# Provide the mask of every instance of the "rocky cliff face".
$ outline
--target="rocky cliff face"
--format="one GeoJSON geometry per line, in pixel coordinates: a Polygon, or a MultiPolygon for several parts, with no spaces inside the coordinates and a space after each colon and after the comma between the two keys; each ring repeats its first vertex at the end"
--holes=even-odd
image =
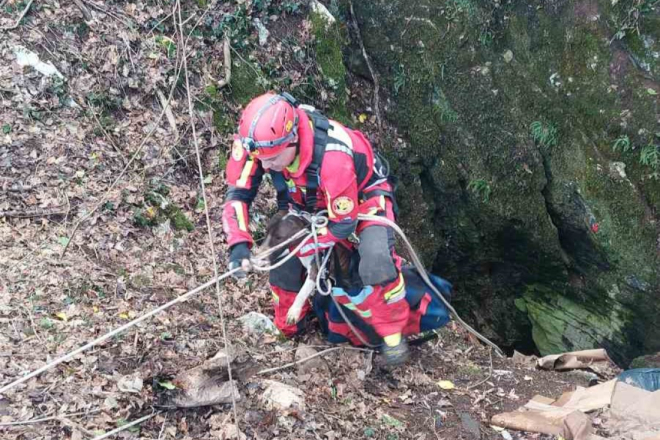
{"type": "MultiPolygon", "coordinates": [[[[388,98],[384,104],[386,116],[406,141],[406,147],[384,146],[401,181],[399,196],[404,224],[432,269],[457,284],[456,304],[466,317],[503,346],[539,349],[542,354],[604,345],[620,362],[660,348],[658,272],[660,185],[660,8],[651,1],[575,0],[522,1],[488,0],[372,0],[353,3],[362,36],[388,98]]],[[[347,51],[344,57],[350,69],[360,71],[359,58],[347,51]]]]}

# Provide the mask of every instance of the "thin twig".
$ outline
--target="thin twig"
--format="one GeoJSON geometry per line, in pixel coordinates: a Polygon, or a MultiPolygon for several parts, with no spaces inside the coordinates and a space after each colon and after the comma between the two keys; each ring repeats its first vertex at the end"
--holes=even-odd
{"type": "Polygon", "coordinates": [[[94,410],[69,414],[59,415],[42,418],[23,421],[10,422],[6,423],[0,423],[0,427],[16,426],[21,425],[34,424],[56,420],[70,417],[87,415],[96,413],[100,412],[100,409],[94,409],[94,410]]]}
{"type": "Polygon", "coordinates": [[[329,353],[335,351],[344,349],[348,349],[366,352],[372,352],[373,350],[356,347],[346,347],[342,346],[340,347],[336,347],[330,348],[314,354],[302,359],[283,365],[283,366],[271,368],[259,371],[256,375],[261,375],[268,374],[286,369],[294,366],[308,361],[315,358],[329,353]]]}
{"type": "Polygon", "coordinates": [[[81,11],[83,15],[85,21],[90,21],[92,20],[92,16],[90,11],[89,10],[81,0],[74,0],[74,2],[78,7],[81,11]]]}
{"type": "Polygon", "coordinates": [[[31,7],[34,1],[35,0],[30,0],[24,9],[19,17],[14,24],[14,25],[2,28],[2,30],[6,31],[8,30],[12,30],[18,27],[20,23],[27,13],[31,7]]]}
{"type": "Polygon", "coordinates": [[[27,306],[22,305],[22,306],[26,311],[30,320],[33,332],[39,341],[39,342],[43,343],[43,341],[41,337],[37,331],[37,328],[34,321],[32,314],[30,310],[27,306]]]}
{"type": "Polygon", "coordinates": [[[235,49],[231,46],[230,47],[231,49],[238,57],[240,59],[252,69],[256,76],[262,80],[265,80],[264,76],[254,67],[252,63],[248,61],[235,49]]]}
{"type": "Polygon", "coordinates": [[[126,163],[126,159],[123,152],[119,149],[105,129],[98,118],[94,107],[89,106],[90,112],[94,118],[95,121],[108,141],[115,150],[121,157],[124,164],[126,163]]]}
{"type": "Polygon", "coordinates": [[[365,60],[374,84],[374,108],[379,131],[382,131],[382,125],[380,113],[379,94],[379,81],[366,50],[363,41],[354,10],[352,0],[349,0],[349,4],[351,16],[357,39],[359,43],[363,56],[365,60]]]}
{"type": "Polygon", "coordinates": [[[180,135],[176,124],[176,120],[171,109],[170,103],[167,100],[163,93],[157,88],[156,92],[160,101],[161,105],[165,110],[167,119],[175,134],[175,142],[178,141],[180,135]]]}
{"type": "Polygon", "coordinates": [[[28,218],[41,217],[47,217],[57,215],[64,215],[68,211],[60,209],[63,208],[59,206],[47,211],[19,211],[15,210],[11,211],[0,211],[0,217],[28,218]]]}
{"type": "MultiPolygon", "coordinates": [[[[214,278],[199,286],[183,294],[163,305],[154,309],[147,313],[103,335],[81,347],[74,350],[61,357],[56,359],[34,371],[0,388],[0,394],[4,393],[10,389],[56,366],[73,358],[77,355],[101,343],[147,319],[179,303],[184,302],[190,298],[216,283],[218,279],[214,278]]],[[[241,268],[236,268],[225,273],[219,277],[220,280],[231,276],[241,268]]]]}
{"type": "Polygon", "coordinates": [[[161,411],[158,411],[129,423],[99,436],[94,437],[92,440],[102,440],[113,436],[118,433],[128,429],[143,422],[152,418],[157,415],[161,414],[161,411]]]}
{"type": "Polygon", "coordinates": [[[168,415],[170,414],[166,413],[165,418],[162,425],[161,429],[159,433],[158,440],[161,440],[163,435],[168,417],[168,415]]]}
{"type": "MultiPolygon", "coordinates": [[[[165,114],[166,106],[161,112],[148,134],[143,139],[137,150],[108,189],[101,199],[90,212],[86,214],[80,219],[76,223],[59,258],[63,258],[75,234],[82,223],[93,215],[107,200],[108,195],[112,189],[116,186],[119,181],[124,175],[128,169],[138,156],[146,144],[155,132],[165,114]]],[[[178,67],[176,78],[172,85],[168,99],[168,103],[172,99],[182,68],[183,62],[178,67]]],[[[186,56],[184,52],[183,59],[186,56]]]]}
{"type": "MultiPolygon", "coordinates": [[[[180,0],[177,0],[178,22],[180,43],[183,47],[184,54],[183,59],[184,75],[186,86],[189,115],[196,155],[202,196],[204,204],[204,209],[207,226],[210,252],[212,258],[214,274],[217,280],[215,285],[222,333],[225,345],[225,350],[230,351],[230,346],[226,329],[220,286],[218,276],[219,272],[215,249],[214,249],[212,229],[207,199],[205,189],[204,177],[199,148],[199,142],[197,136],[194,111],[190,86],[189,75],[187,61],[185,54],[187,46],[184,38],[183,25],[180,0]]],[[[236,429],[236,436],[240,438],[239,420],[238,415],[235,396],[232,391],[231,397],[234,419],[234,425],[236,429]]],[[[226,361],[229,383],[233,382],[230,357],[227,356],[226,361]]],[[[225,58],[228,51],[228,43],[225,38],[225,58]]]]}
{"type": "Polygon", "coordinates": [[[118,13],[114,13],[104,6],[99,5],[89,0],[83,0],[83,2],[89,5],[93,8],[101,12],[106,14],[128,26],[132,24],[128,21],[128,17],[122,11],[118,11],[118,13]],[[127,18],[126,21],[123,17],[127,18]]]}
{"type": "Polygon", "coordinates": [[[492,377],[493,371],[493,361],[492,352],[493,350],[491,346],[489,351],[490,361],[490,368],[489,373],[487,377],[481,381],[475,384],[468,386],[467,389],[468,390],[475,388],[487,382],[492,377]]]}

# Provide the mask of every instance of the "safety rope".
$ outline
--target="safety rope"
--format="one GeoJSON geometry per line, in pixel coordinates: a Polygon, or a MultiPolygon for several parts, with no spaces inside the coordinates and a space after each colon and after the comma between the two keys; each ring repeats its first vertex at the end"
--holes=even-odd
{"type": "MultiPolygon", "coordinates": [[[[0,394],[2,394],[34,377],[35,377],[64,362],[69,361],[79,354],[90,349],[127,330],[155,315],[170,308],[175,305],[186,301],[209,287],[241,270],[241,267],[236,267],[183,294],[163,305],[154,309],[139,317],[113,330],[78,348],[19,378],[0,388],[0,394]]],[[[252,261],[257,263],[268,258],[272,253],[290,244],[302,236],[306,236],[311,238],[311,234],[306,230],[302,230],[279,245],[268,250],[252,258],[252,261]]],[[[271,270],[280,266],[290,259],[296,257],[296,252],[291,252],[274,266],[262,266],[258,265],[254,266],[257,270],[271,270]]],[[[300,247],[305,243],[306,239],[301,242],[300,247]]]]}
{"type": "MultiPolygon", "coordinates": [[[[184,72],[189,116],[196,156],[197,166],[206,222],[209,246],[214,273],[216,280],[219,278],[218,266],[213,238],[212,226],[209,211],[209,206],[206,194],[203,169],[201,160],[198,137],[196,132],[195,115],[192,100],[187,59],[185,55],[187,48],[184,37],[183,24],[180,0],[177,0],[176,7],[178,14],[179,42],[182,46],[184,72]]],[[[226,366],[228,375],[229,383],[233,385],[233,375],[231,363],[231,353],[232,349],[227,334],[220,284],[217,280],[215,284],[216,297],[220,321],[221,331],[226,353],[226,366]]],[[[236,436],[240,437],[240,425],[235,394],[232,390],[231,395],[232,410],[234,418],[234,425],[236,432],[236,436]]]]}
{"type": "MultiPolygon", "coordinates": [[[[434,293],[444,304],[457,321],[469,332],[494,350],[500,357],[504,357],[504,354],[499,347],[473,328],[462,319],[451,305],[437,289],[428,276],[428,274],[423,265],[414,248],[405,234],[396,223],[384,217],[362,214],[358,214],[358,220],[378,222],[392,228],[402,239],[406,245],[415,267],[425,283],[429,286],[434,293]]],[[[333,302],[344,320],[358,340],[365,346],[372,348],[378,348],[378,346],[365,341],[361,334],[346,315],[342,307],[333,295],[330,295],[333,302]]],[[[321,294],[328,295],[321,288],[321,275],[324,271],[332,249],[331,247],[326,253],[323,263],[319,263],[318,251],[316,255],[317,266],[319,269],[316,281],[317,289],[321,294]]],[[[314,226],[314,222],[319,222],[319,217],[323,214],[321,213],[308,217],[304,214],[297,214],[306,217],[310,223],[311,235],[313,235],[317,251],[318,249],[318,229],[314,226]]],[[[332,290],[330,285],[328,292],[332,290]]],[[[325,283],[330,283],[327,279],[325,283]]]]}
{"type": "Polygon", "coordinates": [[[429,278],[428,274],[423,265],[414,248],[405,234],[397,224],[387,218],[373,215],[359,214],[358,220],[378,222],[392,228],[402,239],[406,245],[415,266],[418,272],[424,281],[444,304],[455,318],[465,329],[494,350],[497,355],[504,358],[505,356],[501,349],[487,338],[474,329],[461,318],[453,307],[436,288],[429,278]]]}
{"type": "MultiPolygon", "coordinates": [[[[241,267],[237,267],[220,275],[166,303],[127,323],[64,355],[12,382],[0,388],[0,394],[4,393],[18,385],[27,381],[56,366],[73,358],[79,354],[131,328],[141,322],[177,304],[185,301],[209,287],[241,270],[241,267]]],[[[313,235],[310,231],[303,229],[282,243],[252,258],[252,268],[258,271],[268,271],[279,267],[295,256],[302,247],[313,235]],[[263,265],[259,263],[266,260],[274,253],[302,237],[305,237],[296,247],[276,263],[271,265],[263,265]]],[[[499,347],[475,330],[463,320],[432,283],[421,261],[403,231],[393,222],[386,218],[360,214],[357,219],[361,220],[378,222],[391,227],[401,236],[409,251],[414,264],[424,281],[445,305],[457,321],[462,325],[472,334],[487,345],[493,348],[498,355],[504,357],[503,353],[499,347]]],[[[357,331],[346,317],[341,307],[335,302],[342,316],[355,334],[367,346],[373,346],[364,342],[357,331]]]]}

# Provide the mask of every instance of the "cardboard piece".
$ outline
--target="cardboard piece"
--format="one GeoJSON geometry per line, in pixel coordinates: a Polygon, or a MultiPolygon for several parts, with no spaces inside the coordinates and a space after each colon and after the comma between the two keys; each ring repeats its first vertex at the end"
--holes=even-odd
{"type": "Polygon", "coordinates": [[[537,366],[542,369],[550,370],[563,371],[577,369],[590,369],[599,374],[612,377],[615,373],[616,367],[609,357],[604,349],[594,349],[590,350],[585,350],[546,356],[537,360],[537,366]]]}

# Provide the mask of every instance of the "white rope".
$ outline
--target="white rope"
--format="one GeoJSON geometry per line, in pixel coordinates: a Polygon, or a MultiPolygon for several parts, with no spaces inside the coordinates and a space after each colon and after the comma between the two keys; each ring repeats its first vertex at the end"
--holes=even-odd
{"type": "MultiPolygon", "coordinates": [[[[58,358],[38,369],[0,388],[0,394],[4,393],[18,385],[62,363],[72,359],[79,354],[127,330],[141,322],[171,307],[176,304],[184,302],[209,287],[241,270],[242,268],[238,267],[226,272],[218,277],[214,278],[159,307],[105,334],[77,349],[58,358]]],[[[281,248],[296,240],[301,235],[307,234],[307,230],[303,230],[291,238],[280,244],[277,248],[281,248]]],[[[254,257],[253,261],[259,261],[266,258],[271,252],[267,251],[254,257]]],[[[295,251],[278,264],[281,265],[289,259],[295,257],[295,251]]]]}
{"type": "MultiPolygon", "coordinates": [[[[302,230],[295,235],[285,243],[294,241],[296,237],[300,236],[300,232],[307,235],[300,243],[283,258],[276,263],[269,265],[265,266],[253,263],[260,261],[264,259],[261,255],[259,258],[251,258],[252,268],[258,271],[270,271],[274,269],[278,268],[284,264],[290,259],[295,257],[298,252],[306,243],[309,238],[311,238],[312,234],[307,232],[307,230],[302,230]]],[[[277,247],[283,247],[282,243],[281,245],[277,247]]]]}
{"type": "Polygon", "coordinates": [[[236,268],[225,273],[217,278],[214,278],[192,290],[145,314],[105,334],[77,349],[18,379],[0,388],[0,394],[4,393],[10,389],[58,365],[71,359],[77,355],[117,335],[143,321],[165,310],[178,303],[183,302],[217,282],[230,276],[236,272],[241,268],[236,268]]]}
{"type": "MultiPolygon", "coordinates": [[[[405,234],[396,223],[384,217],[362,214],[358,214],[358,220],[378,222],[392,228],[403,240],[407,247],[417,271],[436,296],[441,300],[455,318],[465,329],[494,350],[498,356],[504,357],[504,354],[498,346],[482,335],[463,320],[430,280],[424,267],[414,248],[405,234]]],[[[331,287],[326,291],[322,290],[320,281],[332,249],[328,250],[323,262],[319,262],[318,236],[317,238],[318,231],[316,225],[321,223],[321,227],[326,226],[328,222],[327,218],[322,216],[323,211],[310,217],[305,217],[310,223],[311,231],[316,247],[315,257],[319,270],[316,280],[317,290],[322,294],[327,295],[327,292],[331,292],[331,287]],[[325,219],[325,223],[318,219],[325,219]]],[[[342,306],[338,303],[334,296],[331,294],[331,298],[340,314],[359,341],[367,347],[376,348],[376,346],[365,341],[345,313],[342,306]]],[[[306,212],[298,215],[305,216],[306,212]]]]}
{"type": "MultiPolygon", "coordinates": [[[[203,171],[200,154],[190,87],[189,74],[186,54],[187,46],[184,38],[183,25],[180,0],[177,0],[176,5],[178,12],[178,23],[180,42],[182,46],[184,74],[185,79],[188,104],[188,109],[192,131],[193,143],[194,143],[200,183],[204,207],[209,244],[213,265],[214,274],[216,279],[215,287],[219,313],[220,317],[220,324],[226,352],[227,352],[226,361],[229,382],[233,384],[233,379],[230,356],[231,348],[227,335],[226,327],[224,317],[224,313],[218,276],[218,267],[214,244],[213,243],[213,235],[206,194],[203,171]]],[[[239,421],[236,403],[235,395],[232,391],[231,396],[232,409],[237,438],[240,436],[239,421]]]]}
{"type": "Polygon", "coordinates": [[[394,229],[404,241],[408,249],[414,264],[422,278],[425,282],[445,305],[457,321],[466,328],[466,330],[472,334],[495,351],[501,358],[505,355],[499,347],[484,336],[479,333],[463,320],[430,280],[426,271],[420,259],[404,233],[397,224],[386,218],[372,215],[358,214],[358,220],[371,221],[378,222],[394,229]]]}
{"type": "Polygon", "coordinates": [[[106,433],[95,437],[91,440],[103,440],[130,428],[152,418],[157,415],[161,414],[161,411],[158,411],[121,426],[106,433]]]}

